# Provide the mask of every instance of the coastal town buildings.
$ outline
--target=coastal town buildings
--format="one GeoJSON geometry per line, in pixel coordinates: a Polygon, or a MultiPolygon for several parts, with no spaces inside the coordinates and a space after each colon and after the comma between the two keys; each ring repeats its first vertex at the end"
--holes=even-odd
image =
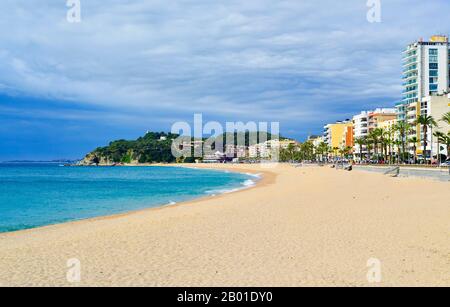
{"type": "Polygon", "coordinates": [[[353,116],[353,136],[354,140],[353,145],[353,152],[357,155],[355,156],[361,157],[361,152],[363,155],[367,154],[367,146],[363,145],[355,144],[357,139],[363,139],[369,136],[370,132],[377,128],[384,128],[386,127],[385,123],[391,123],[396,122],[397,115],[396,113],[396,109],[392,108],[378,108],[372,111],[363,111],[359,114],[353,116]]]}
{"type": "Polygon", "coordinates": [[[380,128],[380,127],[384,122],[389,121],[396,120],[397,116],[396,111],[396,109],[392,108],[380,108],[368,113],[368,131],[369,133],[375,129],[380,128]]]}
{"type": "Polygon", "coordinates": [[[322,136],[313,135],[308,137],[307,141],[312,143],[314,147],[318,148],[320,144],[324,142],[324,140],[323,136],[322,136]]]}
{"type": "MultiPolygon", "coordinates": [[[[343,138],[349,127],[353,128],[353,124],[350,120],[346,120],[344,121],[339,121],[335,123],[331,124],[327,124],[324,128],[324,136],[323,134],[324,141],[328,146],[334,149],[335,148],[341,149],[342,141],[343,138]]],[[[353,135],[352,138],[353,140],[353,135]]]]}
{"type": "Polygon", "coordinates": [[[248,147],[248,153],[250,158],[259,158],[268,159],[276,156],[279,151],[285,149],[283,150],[289,149],[290,146],[295,146],[300,144],[294,140],[286,139],[281,140],[275,139],[273,140],[269,140],[258,144],[252,145],[248,147]]]}

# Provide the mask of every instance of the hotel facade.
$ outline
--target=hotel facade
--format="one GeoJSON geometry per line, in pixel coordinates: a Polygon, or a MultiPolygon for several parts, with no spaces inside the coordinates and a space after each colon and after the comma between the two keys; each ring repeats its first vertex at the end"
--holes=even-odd
{"type": "Polygon", "coordinates": [[[438,121],[445,113],[449,111],[449,95],[450,80],[449,57],[450,57],[448,37],[437,35],[431,37],[429,41],[420,40],[409,45],[403,53],[403,100],[396,105],[397,121],[407,121],[412,127],[407,138],[417,137],[418,143],[414,146],[410,146],[409,150],[411,154],[414,154],[413,149],[415,146],[417,155],[429,158],[437,154],[437,141],[433,140],[432,129],[429,128],[426,136],[422,128],[414,123],[420,115],[431,116],[438,121]],[[423,151],[423,146],[425,138],[427,141],[427,146],[425,154],[423,151]]]}
{"type": "Polygon", "coordinates": [[[337,148],[338,149],[343,149],[343,138],[345,138],[346,147],[353,147],[353,131],[351,131],[352,136],[346,136],[347,133],[349,133],[349,129],[353,129],[353,123],[349,120],[344,121],[339,121],[333,124],[329,124],[324,127],[324,141],[327,145],[333,149],[337,148]]]}
{"type": "Polygon", "coordinates": [[[357,115],[353,116],[353,140],[354,138],[353,147],[353,152],[360,158],[362,153],[363,155],[368,153],[366,146],[360,146],[357,144],[355,144],[355,140],[367,137],[369,136],[370,132],[377,128],[385,128],[385,122],[396,123],[397,119],[396,109],[392,108],[379,108],[372,111],[364,111],[357,115]]]}

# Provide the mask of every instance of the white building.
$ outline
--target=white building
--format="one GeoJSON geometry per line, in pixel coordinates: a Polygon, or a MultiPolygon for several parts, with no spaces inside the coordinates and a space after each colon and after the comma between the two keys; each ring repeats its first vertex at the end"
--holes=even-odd
{"type": "Polygon", "coordinates": [[[357,144],[356,143],[357,140],[368,136],[369,132],[369,112],[365,111],[364,111],[359,114],[354,116],[353,117],[353,130],[355,143],[353,152],[359,157],[361,153],[366,155],[367,151],[367,147],[366,146],[362,146],[362,153],[361,150],[361,146],[357,144]]]}
{"type": "Polygon", "coordinates": [[[269,140],[263,143],[256,144],[248,147],[249,158],[258,158],[269,159],[278,158],[280,150],[284,149],[288,149],[290,145],[298,145],[297,141],[291,140],[281,140],[276,139],[272,140],[269,140]]]}
{"type": "Polygon", "coordinates": [[[448,37],[439,35],[431,37],[430,41],[420,40],[409,45],[403,53],[403,101],[397,105],[398,120],[405,120],[407,116],[408,106],[413,103],[420,102],[422,98],[448,92],[449,86],[449,46],[448,37]]]}
{"type": "MultiPolygon", "coordinates": [[[[431,129],[428,129],[426,138],[427,140],[427,156],[430,156],[430,151],[433,157],[437,157],[438,153],[438,142],[437,138],[433,136],[434,131],[439,131],[447,134],[450,130],[450,126],[441,120],[445,113],[450,112],[450,94],[446,94],[448,95],[432,96],[426,97],[422,99],[420,111],[422,115],[432,116],[436,121],[439,127],[431,129]]],[[[421,141],[417,150],[421,154],[423,151],[423,144],[424,136],[422,130],[419,138],[421,141]]],[[[446,151],[446,147],[444,145],[439,151],[440,154],[449,155],[446,151]]]]}
{"type": "MultiPolygon", "coordinates": [[[[357,115],[353,116],[353,136],[355,143],[353,150],[356,156],[360,156],[361,152],[361,146],[356,143],[357,140],[368,136],[373,129],[380,128],[385,128],[384,123],[389,121],[392,122],[396,121],[396,109],[390,108],[378,108],[372,111],[364,111],[357,115]]],[[[362,154],[367,154],[367,147],[363,145],[362,148],[362,154]]]]}
{"type": "Polygon", "coordinates": [[[312,143],[315,148],[319,147],[320,144],[324,142],[324,140],[323,136],[310,136],[309,138],[308,136],[308,141],[312,143]]]}
{"type": "Polygon", "coordinates": [[[355,138],[359,138],[367,136],[369,132],[368,124],[369,120],[369,112],[365,111],[364,111],[359,114],[354,116],[353,117],[353,122],[354,136],[355,138]]]}

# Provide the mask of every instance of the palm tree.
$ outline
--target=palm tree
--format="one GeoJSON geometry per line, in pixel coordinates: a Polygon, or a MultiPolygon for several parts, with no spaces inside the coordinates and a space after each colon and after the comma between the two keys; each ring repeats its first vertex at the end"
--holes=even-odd
{"type": "Polygon", "coordinates": [[[380,142],[382,144],[383,133],[383,129],[379,128],[376,128],[369,133],[369,136],[372,140],[374,144],[374,149],[377,160],[379,160],[378,151],[380,142]]]}
{"type": "Polygon", "coordinates": [[[366,141],[367,153],[367,159],[370,160],[371,160],[372,156],[372,152],[371,152],[373,148],[373,140],[371,138],[367,137],[366,141]]]}
{"type": "Polygon", "coordinates": [[[343,150],[345,158],[349,158],[350,154],[351,155],[353,148],[350,146],[346,146],[343,150]]]}
{"type": "Polygon", "coordinates": [[[387,132],[388,136],[389,154],[389,163],[392,164],[393,162],[393,149],[395,133],[395,126],[391,126],[388,130],[387,132]]]}
{"type": "Polygon", "coordinates": [[[336,160],[338,151],[339,151],[339,147],[333,147],[332,149],[333,151],[335,161],[336,160]]]}
{"type": "Polygon", "coordinates": [[[397,163],[400,164],[401,149],[402,141],[398,140],[394,140],[393,143],[394,146],[397,146],[397,163]]]}
{"type": "MultiPolygon", "coordinates": [[[[395,129],[399,134],[401,145],[403,156],[401,160],[403,161],[405,159],[403,159],[405,155],[406,151],[406,138],[408,134],[411,130],[412,128],[410,124],[405,121],[401,121],[396,124],[395,129]]],[[[399,158],[400,160],[400,156],[399,154],[399,158]]]]}
{"type": "Polygon", "coordinates": [[[329,145],[325,143],[321,143],[320,146],[323,151],[322,158],[323,161],[327,161],[329,156],[330,148],[330,146],[329,145]]]}
{"type": "Polygon", "coordinates": [[[327,151],[328,155],[327,160],[329,161],[331,157],[332,157],[334,153],[334,149],[330,146],[328,146],[328,150],[327,151]]]}
{"type": "Polygon", "coordinates": [[[360,159],[360,161],[362,161],[363,151],[363,146],[366,145],[366,138],[364,137],[359,137],[355,139],[355,145],[356,143],[359,147],[360,159]]]}
{"type": "Polygon", "coordinates": [[[445,137],[444,133],[440,132],[441,131],[437,131],[432,134],[436,137],[437,141],[437,153],[438,163],[440,166],[441,162],[441,157],[440,152],[441,140],[443,140],[444,135],[445,137]]]}
{"type": "Polygon", "coordinates": [[[414,158],[414,164],[418,163],[417,162],[417,143],[419,142],[417,138],[417,137],[413,136],[415,137],[413,137],[409,139],[409,143],[413,144],[414,158]]]}
{"type": "Polygon", "coordinates": [[[439,139],[440,143],[447,147],[447,159],[449,159],[450,155],[450,132],[448,132],[447,135],[444,135],[439,139]]]}
{"type": "Polygon", "coordinates": [[[322,162],[324,159],[324,157],[323,157],[327,152],[328,154],[328,145],[326,143],[322,142],[318,145],[317,150],[321,157],[322,162]]]}
{"type": "Polygon", "coordinates": [[[442,121],[448,124],[449,126],[450,124],[450,112],[448,112],[442,117],[441,121],[442,121]]]}
{"type": "Polygon", "coordinates": [[[294,152],[296,148],[294,144],[289,144],[287,149],[287,153],[290,161],[294,160],[294,152]]]}
{"type": "Polygon", "coordinates": [[[390,141],[389,140],[389,131],[381,128],[380,129],[381,136],[380,139],[382,147],[382,154],[384,150],[383,158],[384,162],[386,162],[388,158],[388,146],[390,141]]]}
{"type": "Polygon", "coordinates": [[[428,128],[436,127],[438,125],[432,116],[422,115],[421,115],[416,119],[415,124],[418,125],[422,126],[423,138],[423,153],[424,163],[427,164],[427,162],[426,149],[428,144],[427,139],[428,128]]]}

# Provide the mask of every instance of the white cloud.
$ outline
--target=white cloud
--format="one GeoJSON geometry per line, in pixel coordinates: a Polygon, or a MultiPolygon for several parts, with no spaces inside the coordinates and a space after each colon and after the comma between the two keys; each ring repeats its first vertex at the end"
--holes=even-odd
{"type": "Polygon", "coordinates": [[[338,112],[336,102],[349,101],[342,104],[342,115],[372,103],[374,99],[384,97],[393,101],[381,101],[380,104],[393,102],[400,97],[400,51],[405,44],[421,36],[427,37],[434,31],[447,32],[450,24],[447,15],[449,4],[441,1],[430,2],[395,0],[382,2],[383,22],[379,24],[369,24],[366,19],[367,8],[364,0],[334,1],[329,0],[315,1],[271,1],[267,0],[227,1],[186,0],[170,1],[154,0],[142,1],[82,1],[82,23],[70,24],[65,19],[66,10],[65,1],[3,0],[0,15],[0,91],[5,92],[77,102],[151,116],[156,112],[170,121],[173,109],[188,115],[200,111],[226,117],[241,117],[250,112],[251,116],[280,118],[289,123],[311,120],[311,115],[338,112]]]}

